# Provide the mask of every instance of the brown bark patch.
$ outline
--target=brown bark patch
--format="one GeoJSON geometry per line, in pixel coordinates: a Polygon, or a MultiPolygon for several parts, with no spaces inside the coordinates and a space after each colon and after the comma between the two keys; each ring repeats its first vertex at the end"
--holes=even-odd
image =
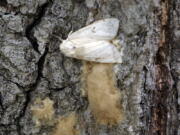
{"type": "Polygon", "coordinates": [[[152,114],[151,122],[152,124],[150,128],[150,134],[155,135],[164,135],[168,134],[166,132],[168,113],[168,102],[167,100],[171,90],[172,90],[173,81],[172,80],[171,71],[170,73],[169,58],[168,60],[170,53],[170,37],[171,39],[170,30],[170,0],[161,0],[161,8],[159,11],[160,15],[161,13],[160,24],[160,38],[158,46],[158,49],[155,60],[155,77],[156,77],[155,81],[156,85],[156,89],[153,94],[153,107],[151,108],[152,114]]]}

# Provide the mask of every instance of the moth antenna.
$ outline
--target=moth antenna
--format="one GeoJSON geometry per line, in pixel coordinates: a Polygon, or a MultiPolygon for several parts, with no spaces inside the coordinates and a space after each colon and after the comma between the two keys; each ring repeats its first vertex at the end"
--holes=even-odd
{"type": "Polygon", "coordinates": [[[63,41],[63,39],[62,38],[58,36],[53,34],[53,37],[57,38],[58,40],[63,41]]]}
{"type": "Polygon", "coordinates": [[[69,36],[74,32],[71,30],[68,35],[69,36]]]}

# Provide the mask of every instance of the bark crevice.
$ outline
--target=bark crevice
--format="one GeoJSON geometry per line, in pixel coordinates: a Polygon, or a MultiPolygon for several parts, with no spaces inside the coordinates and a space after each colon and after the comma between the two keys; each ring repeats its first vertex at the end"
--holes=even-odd
{"type": "Polygon", "coordinates": [[[0,6],[6,7],[7,5],[7,0],[1,0],[0,2],[0,6]]]}
{"type": "Polygon", "coordinates": [[[40,7],[38,9],[37,13],[33,19],[32,23],[27,26],[25,32],[25,34],[27,38],[30,42],[32,45],[32,46],[36,52],[40,53],[38,49],[39,45],[38,46],[37,39],[34,37],[33,32],[33,28],[37,26],[41,21],[41,20],[44,15],[46,11],[46,9],[49,5],[49,2],[48,2],[44,4],[40,7]]]}
{"type": "MultiPolygon", "coordinates": [[[[37,75],[38,73],[35,83],[28,88],[28,91],[24,92],[26,101],[25,101],[23,106],[24,106],[19,116],[16,120],[17,132],[20,135],[22,135],[21,127],[22,129],[20,122],[21,124],[21,120],[25,115],[25,113],[30,101],[31,101],[31,92],[33,92],[36,88],[40,81],[40,79],[42,76],[42,72],[46,56],[48,52],[48,47],[46,47],[44,52],[39,59],[39,60],[37,64],[38,68],[37,75]]],[[[38,51],[39,44],[37,43],[37,39],[34,37],[33,32],[34,27],[35,27],[40,23],[42,18],[44,15],[46,11],[46,9],[49,5],[49,2],[48,2],[44,4],[40,7],[39,8],[37,12],[37,16],[36,14],[35,16],[32,23],[27,26],[25,32],[25,34],[27,38],[30,42],[34,50],[40,54],[39,49],[38,51]]]]}

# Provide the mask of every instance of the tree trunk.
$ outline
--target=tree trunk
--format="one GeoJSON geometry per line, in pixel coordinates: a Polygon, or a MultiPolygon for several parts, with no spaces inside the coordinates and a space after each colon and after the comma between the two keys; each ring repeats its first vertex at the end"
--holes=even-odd
{"type": "Polygon", "coordinates": [[[27,0],[1,0],[0,3],[0,135],[176,135],[180,134],[179,119],[180,83],[179,79],[180,71],[179,65],[180,47],[179,43],[180,41],[180,0],[27,0]],[[65,40],[71,31],[75,31],[98,20],[111,17],[116,18],[120,20],[120,27],[116,39],[119,40],[123,49],[122,63],[109,65],[94,63],[89,63],[85,61],[67,57],[58,49],[61,42],[57,37],[59,37],[65,40]]]}

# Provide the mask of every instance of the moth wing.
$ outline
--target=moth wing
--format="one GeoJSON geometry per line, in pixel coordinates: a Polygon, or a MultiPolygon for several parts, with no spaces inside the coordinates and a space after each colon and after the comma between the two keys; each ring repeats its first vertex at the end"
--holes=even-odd
{"type": "Polygon", "coordinates": [[[84,60],[97,62],[104,63],[122,63],[122,50],[121,52],[111,43],[105,40],[99,40],[101,41],[96,41],[89,43],[76,45],[76,47],[74,55],[72,57],[79,59],[84,59],[84,60]]]}
{"type": "Polygon", "coordinates": [[[119,26],[119,20],[115,18],[110,18],[106,19],[103,19],[95,22],[73,33],[68,36],[68,39],[71,40],[79,38],[89,38],[99,40],[110,40],[114,38],[117,34],[119,26]]]}

